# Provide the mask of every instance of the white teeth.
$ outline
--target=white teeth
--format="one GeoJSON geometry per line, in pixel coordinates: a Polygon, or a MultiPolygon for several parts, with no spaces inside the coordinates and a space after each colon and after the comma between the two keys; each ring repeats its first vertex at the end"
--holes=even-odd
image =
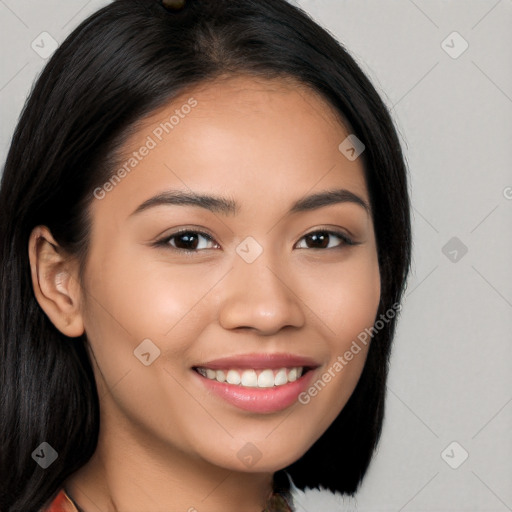
{"type": "Polygon", "coordinates": [[[301,377],[303,371],[303,367],[283,368],[274,370],[272,369],[263,369],[261,370],[249,369],[241,371],[236,369],[215,370],[207,368],[197,368],[197,371],[203,376],[211,380],[216,380],[222,383],[226,382],[232,385],[240,385],[246,387],[268,388],[276,386],[281,386],[294,381],[301,377]]]}
{"type": "Polygon", "coordinates": [[[278,386],[286,384],[288,381],[286,370],[286,368],[283,368],[279,370],[275,376],[275,385],[278,386]]]}
{"type": "Polygon", "coordinates": [[[245,370],[242,374],[241,379],[241,383],[243,386],[250,387],[258,387],[258,377],[255,371],[256,370],[245,370]]]}
{"type": "Polygon", "coordinates": [[[274,385],[274,375],[272,370],[271,369],[267,369],[262,371],[258,377],[258,387],[266,387],[266,388],[275,386],[274,385]]]}
{"type": "Polygon", "coordinates": [[[236,385],[240,384],[241,380],[241,378],[240,373],[235,370],[229,370],[227,373],[226,380],[229,384],[233,384],[236,385]]]}

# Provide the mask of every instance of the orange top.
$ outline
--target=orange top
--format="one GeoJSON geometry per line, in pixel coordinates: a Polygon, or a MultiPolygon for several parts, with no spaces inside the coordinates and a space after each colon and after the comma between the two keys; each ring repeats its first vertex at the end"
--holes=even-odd
{"type": "MultiPolygon", "coordinates": [[[[76,508],[62,488],[48,508],[45,509],[41,512],[78,512],[76,508]]],[[[267,507],[263,512],[271,511],[274,512],[292,512],[292,510],[285,499],[277,493],[273,493],[268,509],[267,507]]]]}
{"type": "Polygon", "coordinates": [[[49,508],[44,509],[42,512],[77,512],[76,508],[66,495],[62,488],[50,505],[49,508]]]}

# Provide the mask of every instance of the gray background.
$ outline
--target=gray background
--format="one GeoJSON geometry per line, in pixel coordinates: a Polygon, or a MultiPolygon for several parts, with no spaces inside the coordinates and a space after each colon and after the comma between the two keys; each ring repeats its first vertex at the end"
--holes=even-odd
{"type": "MultiPolygon", "coordinates": [[[[410,171],[414,237],[413,267],[392,356],[385,426],[378,451],[356,500],[345,500],[345,506],[363,511],[512,511],[512,341],[512,280],[509,268],[512,252],[512,0],[294,0],[343,43],[373,81],[394,116],[410,171]]],[[[51,47],[46,31],[59,43],[87,16],[109,2],[97,0],[0,0],[1,32],[0,104],[1,110],[0,158],[3,164],[14,125],[33,82],[47,61],[30,46],[42,51],[51,47]]]]}

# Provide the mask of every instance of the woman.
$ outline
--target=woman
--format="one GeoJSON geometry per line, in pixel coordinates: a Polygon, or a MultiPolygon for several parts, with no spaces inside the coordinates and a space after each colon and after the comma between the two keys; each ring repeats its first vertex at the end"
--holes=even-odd
{"type": "Polygon", "coordinates": [[[342,46],[301,11],[282,0],[160,2],[153,0],[117,0],[85,20],[56,51],[35,85],[16,130],[3,173],[0,200],[2,390],[2,511],[55,510],[163,511],[292,510],[295,491],[316,486],[353,496],[366,473],[381,432],[391,342],[410,263],[410,224],[406,169],[394,125],[375,89],[342,46]]]}

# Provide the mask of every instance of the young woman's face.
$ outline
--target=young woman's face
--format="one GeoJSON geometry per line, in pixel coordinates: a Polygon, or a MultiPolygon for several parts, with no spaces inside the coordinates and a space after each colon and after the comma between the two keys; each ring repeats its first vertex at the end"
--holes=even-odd
{"type": "Polygon", "coordinates": [[[82,313],[101,400],[103,433],[118,439],[137,438],[161,457],[176,453],[229,469],[243,471],[275,471],[297,460],[324,432],[346,404],[357,383],[365,362],[368,346],[358,342],[359,350],[349,362],[345,356],[360,333],[374,324],[380,297],[380,280],[376,244],[371,216],[363,204],[370,205],[361,158],[348,159],[339,147],[349,134],[326,104],[312,92],[282,80],[263,81],[243,76],[198,87],[145,119],[124,147],[124,156],[116,178],[96,191],[91,203],[92,228],[83,284],[82,313]],[[293,367],[312,368],[294,381],[293,367]],[[177,195],[210,196],[216,199],[180,199],[177,195]],[[317,201],[313,196],[333,192],[317,201]],[[225,375],[231,383],[218,382],[225,375]]]}

